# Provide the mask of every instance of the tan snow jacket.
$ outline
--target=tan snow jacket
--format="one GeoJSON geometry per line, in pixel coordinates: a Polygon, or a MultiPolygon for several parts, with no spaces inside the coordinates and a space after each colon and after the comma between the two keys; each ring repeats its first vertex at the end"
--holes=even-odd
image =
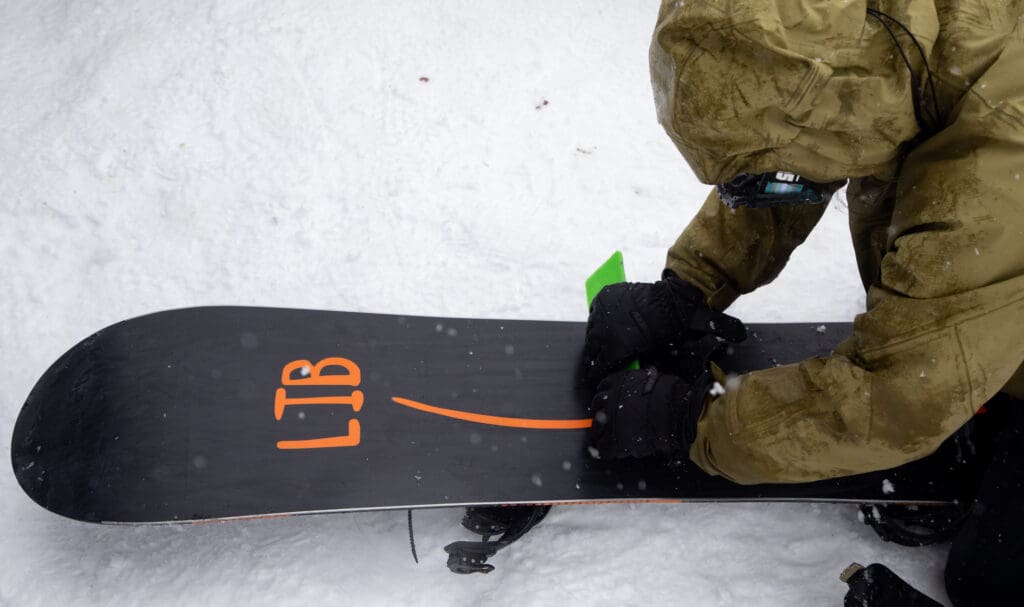
{"type": "MultiPolygon", "coordinates": [[[[722,183],[738,174],[788,170],[821,181],[852,178],[847,194],[852,238],[867,296],[867,312],[856,317],[853,333],[831,356],[747,374],[705,406],[690,456],[704,469],[742,483],[807,481],[892,467],[928,455],[999,390],[1024,395],[1024,1],[824,0],[777,2],[751,0],[664,0],[651,49],[652,75],[659,119],[698,177],[706,183],[722,183]],[[925,94],[927,132],[919,131],[910,72],[890,35],[867,8],[879,9],[908,27],[922,46],[935,77],[938,113],[925,94]]],[[[817,222],[827,205],[730,211],[713,192],[669,253],[667,266],[705,291],[713,308],[725,309],[736,297],[771,281],[817,222]]],[[[889,22],[916,74],[925,80],[925,66],[909,35],[889,22]]]]}

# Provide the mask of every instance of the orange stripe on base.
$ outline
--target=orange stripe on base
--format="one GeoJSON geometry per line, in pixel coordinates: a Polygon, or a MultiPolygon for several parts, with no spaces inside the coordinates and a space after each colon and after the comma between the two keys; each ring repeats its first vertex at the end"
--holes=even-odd
{"type": "Polygon", "coordinates": [[[495,426],[530,429],[555,430],[565,430],[586,429],[592,427],[593,419],[548,420],[496,416],[480,414],[438,407],[399,397],[393,397],[392,400],[397,404],[433,414],[475,423],[495,426]]]}

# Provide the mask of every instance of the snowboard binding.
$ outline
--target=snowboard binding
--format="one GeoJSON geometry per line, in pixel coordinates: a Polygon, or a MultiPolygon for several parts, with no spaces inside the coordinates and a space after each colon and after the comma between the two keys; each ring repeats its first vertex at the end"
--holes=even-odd
{"type": "Polygon", "coordinates": [[[906,504],[864,504],[860,506],[860,516],[862,521],[869,526],[885,541],[911,547],[924,546],[951,540],[960,530],[971,514],[984,464],[991,456],[991,435],[994,422],[983,407],[982,411],[944,442],[934,456],[946,462],[947,475],[942,481],[955,487],[958,498],[954,503],[938,506],[934,505],[918,506],[906,504]]]}
{"type": "Polygon", "coordinates": [[[448,567],[452,572],[461,574],[480,573],[488,573],[494,570],[494,566],[485,562],[500,550],[517,541],[544,518],[550,510],[551,506],[484,506],[486,507],[468,507],[462,521],[463,527],[483,537],[481,541],[462,541],[454,542],[444,547],[445,552],[449,554],[448,567]],[[501,534],[497,539],[491,541],[491,537],[501,534]]]}
{"type": "Polygon", "coordinates": [[[844,607],[943,607],[938,603],[911,586],[886,566],[876,563],[865,567],[857,563],[853,563],[840,575],[840,580],[847,584],[849,588],[844,600],[844,607]]]}
{"type": "Polygon", "coordinates": [[[920,507],[896,504],[882,504],[876,505],[867,504],[859,506],[862,520],[875,531],[883,541],[892,542],[903,546],[916,547],[930,545],[951,540],[957,533],[970,515],[970,508],[960,504],[945,506],[928,506],[920,507]]]}

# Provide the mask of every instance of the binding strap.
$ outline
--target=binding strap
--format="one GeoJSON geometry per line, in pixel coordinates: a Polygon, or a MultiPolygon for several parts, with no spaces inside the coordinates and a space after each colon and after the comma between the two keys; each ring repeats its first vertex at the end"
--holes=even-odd
{"type": "Polygon", "coordinates": [[[449,554],[447,566],[452,572],[461,574],[480,573],[488,573],[494,570],[494,566],[485,562],[500,550],[517,541],[544,518],[550,510],[551,506],[490,506],[486,507],[468,507],[462,521],[463,527],[482,536],[482,541],[462,541],[454,542],[444,547],[445,552],[449,554]],[[489,539],[500,532],[501,536],[494,540],[489,539]]]}

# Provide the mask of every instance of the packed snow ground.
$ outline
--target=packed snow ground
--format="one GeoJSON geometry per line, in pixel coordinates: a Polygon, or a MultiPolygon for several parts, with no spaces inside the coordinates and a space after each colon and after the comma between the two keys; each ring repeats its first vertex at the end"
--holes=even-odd
{"type": "MultiPolygon", "coordinates": [[[[632,280],[656,279],[669,246],[706,195],[656,123],[647,70],[647,48],[658,2],[581,2],[244,0],[159,2],[155,0],[37,1],[0,3],[0,285],[0,439],[6,452],[16,414],[35,380],[57,356],[83,336],[121,319],[165,308],[214,304],[246,304],[432,315],[584,320],[582,280],[613,249],[622,248],[632,280]]],[[[495,561],[499,570],[487,576],[458,577],[445,570],[443,544],[470,537],[459,528],[459,510],[420,511],[415,518],[420,565],[410,558],[403,511],[169,527],[104,527],[65,521],[30,502],[9,472],[0,476],[0,605],[311,605],[550,605],[839,606],[845,589],[836,577],[851,560],[885,562],[940,599],[945,548],[907,549],[885,544],[858,522],[854,506],[799,504],[715,504],[564,507],[495,561]]],[[[736,304],[732,311],[748,321],[848,321],[864,305],[840,201],[776,283],[736,304]]]]}

